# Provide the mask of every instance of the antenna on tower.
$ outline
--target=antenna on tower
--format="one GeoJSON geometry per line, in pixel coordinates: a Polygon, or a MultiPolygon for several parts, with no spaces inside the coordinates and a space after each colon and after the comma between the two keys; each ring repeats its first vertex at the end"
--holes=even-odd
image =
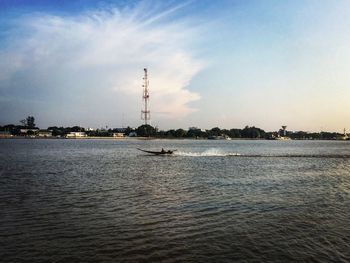
{"type": "Polygon", "coordinates": [[[143,89],[143,98],[142,96],[143,102],[143,108],[141,111],[141,119],[144,120],[145,123],[143,124],[147,125],[149,124],[150,116],[150,111],[148,107],[149,101],[149,93],[148,89],[149,83],[148,79],[147,68],[144,68],[144,78],[143,76],[144,84],[142,85],[143,89]]]}

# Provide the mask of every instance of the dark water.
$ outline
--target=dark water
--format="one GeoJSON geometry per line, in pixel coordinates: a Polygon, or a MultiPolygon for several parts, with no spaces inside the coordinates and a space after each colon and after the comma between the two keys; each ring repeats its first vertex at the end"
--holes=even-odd
{"type": "Polygon", "coordinates": [[[5,262],[206,262],[258,261],[281,262],[289,261],[334,262],[350,262],[350,142],[282,141],[239,141],[117,140],[0,140],[0,261],[5,262]],[[173,148],[178,149],[175,156],[150,156],[136,150],[137,147],[148,149],[173,148]]]}

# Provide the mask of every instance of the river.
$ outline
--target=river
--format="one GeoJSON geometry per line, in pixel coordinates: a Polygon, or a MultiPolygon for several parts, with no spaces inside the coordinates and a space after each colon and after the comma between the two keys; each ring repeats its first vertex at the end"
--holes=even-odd
{"type": "Polygon", "coordinates": [[[14,139],[1,139],[0,144],[0,253],[2,262],[207,262],[258,261],[283,262],[287,261],[350,262],[350,141],[265,141],[243,140],[221,141],[199,140],[144,140],[128,139],[124,140],[14,139]],[[139,152],[137,148],[153,150],[166,149],[178,149],[173,156],[155,156],[139,152]]]}

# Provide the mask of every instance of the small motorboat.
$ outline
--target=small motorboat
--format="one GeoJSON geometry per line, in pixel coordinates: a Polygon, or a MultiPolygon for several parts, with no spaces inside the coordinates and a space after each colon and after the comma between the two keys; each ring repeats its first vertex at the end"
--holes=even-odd
{"type": "Polygon", "coordinates": [[[162,148],[162,150],[160,151],[153,151],[145,150],[138,148],[137,149],[139,150],[146,153],[157,155],[170,155],[174,153],[174,151],[177,151],[175,150],[167,150],[167,151],[162,148]]]}

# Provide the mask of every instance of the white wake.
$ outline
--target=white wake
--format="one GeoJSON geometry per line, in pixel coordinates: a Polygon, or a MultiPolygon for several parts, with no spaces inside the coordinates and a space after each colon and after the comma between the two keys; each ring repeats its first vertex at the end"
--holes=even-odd
{"type": "Polygon", "coordinates": [[[180,156],[200,157],[205,157],[216,156],[220,157],[231,156],[238,156],[242,155],[238,153],[234,153],[224,152],[218,149],[209,149],[202,152],[192,152],[178,151],[174,152],[175,155],[180,156]]]}

